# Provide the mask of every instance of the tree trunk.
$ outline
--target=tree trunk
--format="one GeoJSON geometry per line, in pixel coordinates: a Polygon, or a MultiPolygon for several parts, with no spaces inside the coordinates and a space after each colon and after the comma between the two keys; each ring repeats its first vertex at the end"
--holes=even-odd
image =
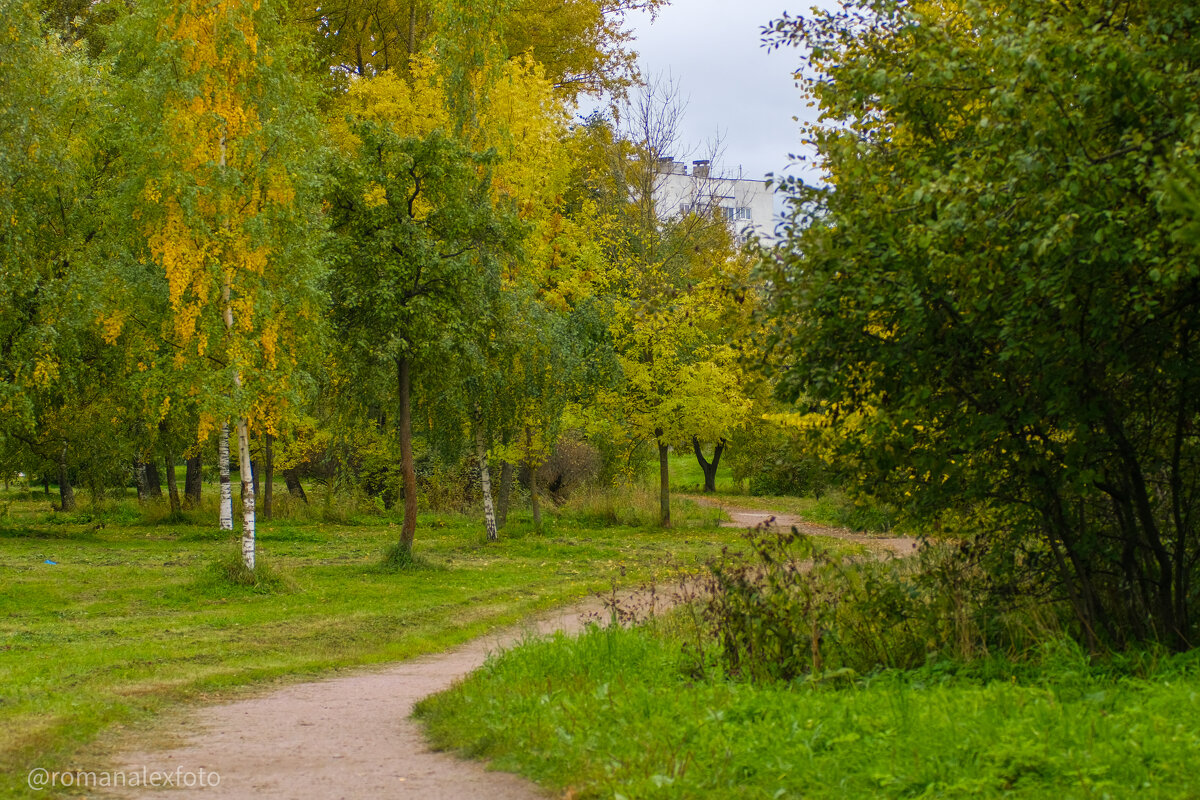
{"type": "Polygon", "coordinates": [[[671,526],[670,507],[669,460],[668,462],[669,447],[661,441],[663,431],[660,427],[654,432],[658,438],[658,443],[660,474],[660,519],[662,527],[667,528],[671,526]]]}
{"type": "Polygon", "coordinates": [[[178,489],[177,480],[175,459],[168,455],[165,459],[164,465],[170,506],[172,513],[178,513],[181,509],[181,503],[178,489]]]}
{"type": "Polygon", "coordinates": [[[503,460],[501,467],[499,493],[497,507],[497,525],[501,530],[505,526],[510,502],[513,472],[513,464],[503,460]]]}
{"type": "Polygon", "coordinates": [[[253,492],[256,498],[261,497],[260,488],[260,479],[259,475],[260,469],[260,464],[258,461],[251,459],[250,463],[252,479],[253,492]]]}
{"type": "Polygon", "coordinates": [[[291,468],[284,471],[285,483],[290,495],[298,498],[307,504],[308,500],[299,477],[297,469],[291,468]]]}
{"type": "Polygon", "coordinates": [[[264,519],[269,521],[272,516],[273,488],[273,437],[270,433],[266,433],[264,443],[264,462],[263,466],[264,476],[264,488],[262,508],[264,519]]]}
{"type": "Polygon", "coordinates": [[[534,460],[532,446],[532,427],[526,424],[525,428],[526,440],[526,456],[529,475],[532,514],[535,531],[541,532],[542,526],[537,483],[537,465],[534,460]]]}
{"type": "Polygon", "coordinates": [[[158,471],[157,464],[153,461],[144,462],[145,477],[146,481],[146,494],[149,499],[161,499],[163,495],[162,492],[162,481],[158,471]]]}
{"type": "Polygon", "coordinates": [[[726,443],[724,439],[720,440],[714,448],[714,455],[711,463],[704,458],[701,446],[697,437],[693,434],[692,441],[696,457],[703,472],[705,481],[704,492],[711,493],[716,491],[715,480],[720,458],[726,443]]]}
{"type": "Polygon", "coordinates": [[[134,463],[135,471],[135,483],[138,503],[143,503],[146,499],[148,494],[146,468],[144,462],[139,460],[134,463]]]}
{"type": "Polygon", "coordinates": [[[220,497],[219,526],[221,530],[233,530],[232,513],[232,498],[230,478],[229,453],[229,423],[223,423],[221,429],[218,442],[218,455],[220,483],[220,497]]]}
{"type": "Polygon", "coordinates": [[[197,508],[201,505],[202,487],[202,457],[198,454],[194,457],[186,459],[184,508],[197,508]]]}
{"type": "Polygon", "coordinates": [[[64,512],[70,512],[75,510],[76,506],[74,490],[70,482],[66,459],[66,448],[64,445],[58,464],[58,469],[60,496],[60,510],[64,512]]]}
{"type": "Polygon", "coordinates": [[[483,498],[485,523],[488,541],[497,541],[497,525],[492,496],[490,474],[486,444],[484,438],[482,414],[477,408],[476,413],[475,440],[476,454],[481,473],[481,483],[483,498]]]}
{"type": "Polygon", "coordinates": [[[247,421],[243,416],[237,422],[240,481],[241,485],[243,526],[241,540],[243,561],[247,569],[253,571],[255,567],[255,494],[252,468],[250,458],[250,448],[247,421]]]}
{"type": "Polygon", "coordinates": [[[417,491],[412,444],[410,395],[411,383],[410,362],[407,356],[397,359],[399,404],[399,435],[401,450],[403,484],[405,508],[400,543],[401,547],[411,552],[415,536],[417,505],[417,491]]]}

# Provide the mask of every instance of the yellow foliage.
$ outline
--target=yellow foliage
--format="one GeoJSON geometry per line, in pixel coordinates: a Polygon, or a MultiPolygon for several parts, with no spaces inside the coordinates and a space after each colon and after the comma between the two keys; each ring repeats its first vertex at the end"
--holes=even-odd
{"type": "Polygon", "coordinates": [[[448,130],[450,120],[435,63],[428,57],[414,57],[411,63],[410,76],[407,80],[389,69],[370,79],[359,79],[353,83],[330,123],[330,130],[334,143],[346,150],[353,150],[359,142],[345,122],[345,114],[386,125],[399,136],[421,138],[437,130],[448,130]]]}
{"type": "Polygon", "coordinates": [[[364,203],[367,208],[373,208],[387,204],[386,191],[382,185],[375,183],[371,183],[367,191],[364,195],[364,203]]]}
{"type": "Polygon", "coordinates": [[[47,388],[54,383],[58,376],[60,371],[60,365],[55,361],[48,354],[36,361],[32,378],[33,384],[39,388],[47,388]]]}
{"type": "Polygon", "coordinates": [[[121,309],[116,309],[108,316],[101,314],[97,321],[101,328],[101,335],[103,340],[108,344],[114,344],[119,336],[123,327],[126,316],[126,312],[121,309]]]}

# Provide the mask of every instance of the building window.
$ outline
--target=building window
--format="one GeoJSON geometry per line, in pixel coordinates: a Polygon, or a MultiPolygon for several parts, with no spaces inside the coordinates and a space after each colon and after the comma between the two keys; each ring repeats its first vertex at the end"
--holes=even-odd
{"type": "Polygon", "coordinates": [[[736,219],[741,220],[751,220],[751,209],[745,206],[736,208],[736,219]]]}

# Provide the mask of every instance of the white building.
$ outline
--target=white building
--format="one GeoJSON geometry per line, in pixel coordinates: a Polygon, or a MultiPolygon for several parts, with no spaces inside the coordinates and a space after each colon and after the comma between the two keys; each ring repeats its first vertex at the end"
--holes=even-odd
{"type": "Polygon", "coordinates": [[[663,219],[679,216],[694,212],[716,214],[729,221],[739,239],[744,240],[750,232],[758,236],[765,244],[773,240],[775,224],[773,195],[765,181],[718,174],[709,160],[694,160],[689,173],[688,165],[668,157],[658,158],[657,178],[655,182],[654,197],[658,216],[663,219]]]}

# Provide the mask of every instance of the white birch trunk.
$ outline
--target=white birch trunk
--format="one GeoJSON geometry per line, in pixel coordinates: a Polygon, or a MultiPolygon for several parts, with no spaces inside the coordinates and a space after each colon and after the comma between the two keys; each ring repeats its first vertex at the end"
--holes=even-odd
{"type": "Polygon", "coordinates": [[[233,531],[232,510],[232,499],[230,479],[229,452],[229,426],[226,422],[221,428],[218,446],[218,460],[220,480],[220,503],[219,520],[220,530],[233,531]]]}
{"type": "Polygon", "coordinates": [[[244,417],[238,420],[239,465],[241,484],[241,493],[243,506],[242,513],[243,523],[241,540],[243,561],[247,569],[253,571],[255,567],[255,502],[247,421],[244,417]]]}
{"type": "MultiPolygon", "coordinates": [[[[247,569],[253,571],[255,567],[255,507],[247,422],[245,417],[239,417],[237,422],[241,492],[243,507],[243,525],[241,543],[243,561],[247,569]]],[[[231,300],[231,271],[227,268],[224,273],[222,291],[223,317],[227,335],[232,336],[234,324],[231,300]]],[[[230,528],[232,530],[232,501],[228,475],[228,424],[223,429],[224,456],[222,460],[224,475],[222,486],[222,516],[226,513],[225,499],[228,492],[230,528]]],[[[224,130],[220,142],[220,167],[226,167],[226,144],[224,130]]],[[[235,366],[233,374],[234,390],[240,390],[242,385],[241,377],[235,366]]]]}
{"type": "Polygon", "coordinates": [[[484,439],[482,421],[479,421],[475,427],[475,438],[476,452],[480,467],[486,529],[488,541],[497,541],[497,529],[492,496],[490,475],[486,445],[484,439]]]}

